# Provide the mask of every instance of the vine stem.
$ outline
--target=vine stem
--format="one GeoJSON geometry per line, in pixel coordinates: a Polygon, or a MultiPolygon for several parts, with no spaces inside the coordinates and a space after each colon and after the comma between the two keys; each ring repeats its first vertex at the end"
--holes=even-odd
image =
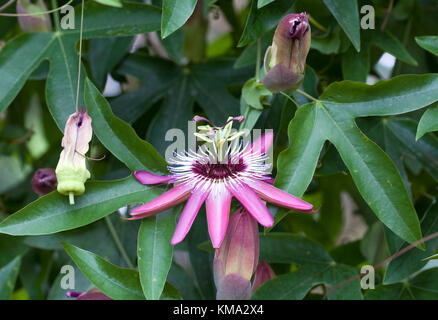
{"type": "Polygon", "coordinates": [[[81,17],[80,31],[79,50],[78,72],[77,88],[76,99],[76,110],[78,110],[79,102],[80,81],[81,75],[81,66],[82,46],[83,26],[84,5],[84,0],[82,0],[81,17]]]}
{"type": "Polygon", "coordinates": [[[381,29],[382,33],[384,31],[389,20],[389,18],[393,8],[394,0],[390,0],[389,6],[387,10],[387,14],[386,15],[383,23],[382,24],[381,29]]]}
{"type": "Polygon", "coordinates": [[[315,102],[319,100],[314,97],[299,89],[296,89],[296,93],[297,92],[304,96],[310,100],[315,101],[315,102]]]}
{"type": "Polygon", "coordinates": [[[310,15],[308,15],[308,17],[309,21],[313,24],[320,30],[324,32],[325,32],[328,30],[323,26],[310,15]]]}
{"type": "Polygon", "coordinates": [[[257,56],[256,65],[255,76],[257,81],[260,81],[260,72],[261,54],[261,40],[259,37],[257,40],[257,56]]]}
{"type": "MultiPolygon", "coordinates": [[[[60,29],[60,24],[59,13],[60,12],[56,11],[54,13],[54,22],[56,31],[59,31],[60,29]]],[[[58,7],[57,2],[57,0],[52,0],[52,8],[56,8],[58,7]]]]}
{"type": "MultiPolygon", "coordinates": [[[[438,237],[438,232],[429,235],[411,244],[400,250],[391,256],[387,258],[373,267],[375,271],[376,270],[379,269],[388,263],[392,261],[407,252],[419,245],[430,240],[438,237]]],[[[328,295],[332,293],[342,287],[354,281],[363,277],[365,275],[359,274],[342,282],[332,288],[324,295],[323,299],[327,299],[328,295]]]]}
{"type": "Polygon", "coordinates": [[[298,108],[299,108],[299,106],[296,101],[292,99],[289,95],[282,91],[280,91],[280,95],[281,94],[287,98],[289,100],[298,108]]]}
{"type": "Polygon", "coordinates": [[[114,241],[123,258],[127,264],[130,268],[135,269],[135,267],[131,261],[121,241],[113,224],[109,216],[105,216],[105,219],[107,226],[114,241]]]}
{"type": "Polygon", "coordinates": [[[2,6],[0,8],[0,12],[6,9],[16,1],[17,0],[10,0],[2,6]]]}
{"type": "MultiPolygon", "coordinates": [[[[73,2],[73,0],[69,0],[67,3],[62,6],[51,10],[38,12],[32,13],[24,13],[20,14],[14,13],[0,13],[0,16],[14,17],[33,16],[42,15],[55,12],[60,10],[73,2]]],[[[8,5],[9,7],[9,3],[7,3],[8,5]]]]}

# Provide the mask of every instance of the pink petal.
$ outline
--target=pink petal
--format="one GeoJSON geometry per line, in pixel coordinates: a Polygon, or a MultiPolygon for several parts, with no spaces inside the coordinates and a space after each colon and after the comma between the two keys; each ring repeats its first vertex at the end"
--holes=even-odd
{"type": "Polygon", "coordinates": [[[158,175],[151,173],[147,171],[135,171],[134,174],[138,181],[139,180],[142,184],[147,185],[156,184],[167,183],[172,180],[172,176],[166,176],[158,175]]]}
{"type": "Polygon", "coordinates": [[[269,150],[272,145],[273,141],[273,134],[274,133],[270,132],[265,134],[264,134],[259,137],[251,144],[250,148],[250,150],[251,148],[253,153],[258,153],[262,154],[269,150]]]}
{"type": "Polygon", "coordinates": [[[231,202],[232,197],[229,191],[225,188],[222,189],[224,190],[220,190],[216,193],[211,192],[209,196],[206,201],[206,207],[208,226],[209,234],[212,242],[213,248],[219,248],[221,245],[227,229],[229,219],[229,215],[231,202]]]}
{"type": "Polygon", "coordinates": [[[274,223],[274,220],[264,203],[260,199],[254,191],[247,185],[243,183],[235,183],[231,186],[227,186],[228,190],[232,193],[233,196],[237,198],[250,214],[262,225],[266,227],[272,227],[274,223]]]}
{"type": "Polygon", "coordinates": [[[174,187],[159,196],[151,201],[131,211],[131,215],[136,217],[139,216],[143,217],[148,216],[166,210],[187,199],[192,189],[192,186],[186,183],[174,187]]]}
{"type": "Polygon", "coordinates": [[[279,206],[284,207],[295,210],[302,211],[308,211],[312,209],[313,205],[302,200],[298,198],[265,182],[258,180],[252,180],[247,181],[247,183],[262,199],[268,202],[273,203],[279,206]]]}
{"type": "Polygon", "coordinates": [[[189,231],[200,208],[208,195],[208,192],[198,191],[194,191],[190,196],[180,216],[178,223],[171,240],[171,244],[175,245],[181,242],[185,237],[189,231]]]}

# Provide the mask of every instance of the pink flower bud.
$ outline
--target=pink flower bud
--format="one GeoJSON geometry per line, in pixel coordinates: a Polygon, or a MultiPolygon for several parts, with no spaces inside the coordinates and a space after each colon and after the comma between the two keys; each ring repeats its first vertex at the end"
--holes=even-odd
{"type": "Polygon", "coordinates": [[[255,272],[253,284],[253,291],[254,291],[261,285],[265,282],[275,277],[275,273],[274,272],[270,266],[267,261],[263,260],[261,261],[260,261],[255,272]]]}
{"type": "Polygon", "coordinates": [[[33,191],[40,196],[44,195],[56,190],[57,186],[57,180],[55,170],[51,168],[42,168],[37,170],[34,174],[31,182],[33,191]]]}
{"type": "Polygon", "coordinates": [[[70,115],[66,123],[64,131],[64,136],[62,142],[62,146],[64,149],[61,153],[59,161],[56,170],[56,174],[58,181],[58,185],[57,190],[62,194],[69,195],[71,204],[73,204],[73,196],[82,194],[85,190],[85,181],[90,178],[90,173],[86,167],[86,159],[85,155],[89,148],[89,143],[92,137],[92,128],[91,124],[92,120],[85,110],[77,110],[74,114],[70,115]]]}
{"type": "MultiPolygon", "coordinates": [[[[52,30],[51,20],[50,19],[49,14],[45,13],[45,14],[30,16],[19,16],[18,21],[20,26],[24,32],[48,32],[52,30]]],[[[47,7],[45,5],[43,0],[39,0],[34,4],[29,0],[18,0],[16,5],[16,9],[17,13],[21,14],[36,13],[40,12],[47,11],[47,7]]]]}
{"type": "Polygon", "coordinates": [[[219,249],[216,250],[213,267],[216,286],[218,290],[217,295],[217,299],[249,299],[251,292],[250,281],[257,265],[259,254],[259,240],[257,222],[246,210],[237,210],[231,217],[229,223],[224,239],[219,249]]]}
{"type": "Polygon", "coordinates": [[[264,86],[273,92],[278,92],[284,90],[294,90],[299,87],[304,78],[306,59],[310,49],[311,37],[311,32],[310,27],[306,13],[290,14],[284,17],[278,25],[274,36],[272,45],[265,54],[265,66],[267,73],[264,79],[264,86]]]}

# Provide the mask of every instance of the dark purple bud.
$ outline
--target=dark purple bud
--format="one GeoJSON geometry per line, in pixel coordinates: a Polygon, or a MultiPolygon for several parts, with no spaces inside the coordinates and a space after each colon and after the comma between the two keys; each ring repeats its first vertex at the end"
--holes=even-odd
{"type": "Polygon", "coordinates": [[[82,292],[71,291],[67,291],[66,294],[67,297],[70,298],[75,298],[79,297],[82,293],[82,292]]]}
{"type": "Polygon", "coordinates": [[[265,66],[267,74],[264,80],[265,87],[274,92],[278,92],[284,90],[293,90],[299,87],[304,77],[304,74],[307,56],[310,49],[311,35],[310,27],[306,13],[290,14],[284,17],[278,25],[274,36],[272,45],[268,50],[265,56],[265,66]]]}
{"type": "Polygon", "coordinates": [[[70,298],[76,298],[76,300],[112,300],[111,298],[107,296],[98,289],[94,288],[86,292],[80,293],[82,292],[68,291],[66,292],[66,296],[70,298]]]}
{"type": "MultiPolygon", "coordinates": [[[[24,32],[48,32],[52,30],[51,20],[50,19],[49,14],[45,13],[45,14],[29,16],[19,16],[18,21],[20,26],[24,32]]],[[[18,0],[16,5],[16,9],[17,13],[22,14],[36,13],[48,11],[45,5],[43,0],[39,0],[35,3],[33,3],[29,0],[18,0]]]]}
{"type": "Polygon", "coordinates": [[[55,170],[51,168],[42,168],[37,170],[34,174],[31,182],[33,191],[40,196],[42,196],[56,190],[57,186],[57,180],[55,170]]]}

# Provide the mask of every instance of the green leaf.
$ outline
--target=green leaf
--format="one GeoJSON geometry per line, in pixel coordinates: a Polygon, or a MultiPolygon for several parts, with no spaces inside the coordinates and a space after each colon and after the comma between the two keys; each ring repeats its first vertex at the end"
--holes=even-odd
{"type": "Polygon", "coordinates": [[[99,89],[103,89],[107,79],[107,76],[129,51],[134,37],[120,37],[118,38],[101,38],[91,39],[89,42],[89,50],[88,52],[92,77],[99,89]]]}
{"type": "Polygon", "coordinates": [[[257,8],[259,9],[269,4],[274,1],[276,0],[258,0],[257,4],[257,8]]]}
{"type": "Polygon", "coordinates": [[[388,285],[379,285],[373,290],[367,290],[365,293],[365,299],[368,300],[434,300],[438,299],[438,293],[436,289],[438,285],[438,268],[433,268],[422,272],[407,282],[388,285]]]}
{"type": "Polygon", "coordinates": [[[388,81],[382,81],[372,86],[347,81],[335,83],[328,87],[318,101],[301,107],[292,121],[289,128],[290,147],[281,153],[278,159],[278,174],[276,180],[276,185],[294,195],[301,196],[311,181],[324,141],[329,140],[336,147],[348,169],[361,195],[382,222],[403,239],[411,243],[422,238],[417,216],[400,175],[391,159],[376,145],[361,133],[354,121],[357,117],[390,115],[404,113],[422,108],[438,100],[438,75],[411,75],[397,77],[388,81]]]}
{"type": "Polygon", "coordinates": [[[170,243],[175,227],[175,214],[177,210],[173,209],[153,217],[143,219],[138,236],[138,262],[141,284],[145,297],[149,300],[155,300],[159,299],[162,293],[172,261],[173,251],[173,247],[170,243]]]}
{"type": "Polygon", "coordinates": [[[416,141],[416,121],[406,118],[395,118],[384,122],[388,132],[392,137],[392,141],[396,143],[393,147],[398,148],[400,153],[404,155],[407,158],[414,159],[420,163],[429,174],[438,182],[438,141],[437,137],[431,134],[425,135],[421,139],[416,141]]]}
{"type": "Polygon", "coordinates": [[[182,298],[178,290],[178,289],[168,282],[166,282],[164,288],[163,292],[161,296],[160,300],[182,300],[182,298]]]}
{"type": "Polygon", "coordinates": [[[110,6],[117,7],[119,8],[123,6],[121,2],[118,0],[93,0],[104,5],[110,6]]]}
{"type": "Polygon", "coordinates": [[[24,163],[18,154],[12,154],[7,156],[0,154],[0,167],[2,168],[0,171],[0,181],[3,181],[0,185],[0,194],[3,194],[15,187],[25,180],[31,171],[31,168],[28,164],[24,163]]]}
{"type": "MultiPolygon", "coordinates": [[[[201,298],[198,287],[195,285],[194,280],[184,269],[184,268],[179,265],[175,263],[172,263],[168,276],[168,282],[175,286],[181,294],[182,298],[186,300],[200,300],[201,298]]],[[[211,243],[210,246],[211,248],[211,243]]]]}
{"type": "Polygon", "coordinates": [[[422,36],[420,37],[415,37],[415,40],[419,46],[437,56],[438,56],[438,36],[422,36]]]}
{"type": "MultiPolygon", "coordinates": [[[[58,126],[62,131],[69,115],[75,111],[78,74],[78,58],[75,46],[79,39],[79,28],[71,30],[66,30],[49,33],[31,33],[23,34],[8,42],[0,52],[0,78],[0,114],[11,103],[33,71],[45,60],[50,60],[50,70],[46,84],[46,96],[49,109],[58,126]]],[[[92,1],[85,3],[84,18],[83,39],[98,37],[125,36],[159,30],[160,24],[160,9],[139,3],[124,3],[123,9],[102,5],[92,1]]],[[[81,69],[81,78],[80,97],[83,96],[83,86],[85,75],[85,69],[81,69]]],[[[75,21],[80,21],[81,8],[76,7],[75,21]]],[[[78,105],[84,105],[81,97],[78,105]]]]}
{"type": "Polygon", "coordinates": [[[16,237],[0,234],[0,268],[2,268],[9,263],[16,257],[24,255],[28,249],[26,245],[22,243],[21,239],[16,237]]]}
{"type": "Polygon", "coordinates": [[[248,105],[258,110],[264,110],[263,103],[266,103],[266,98],[273,95],[269,90],[268,91],[265,87],[262,82],[257,81],[254,77],[246,82],[242,89],[242,96],[248,105]]]}
{"type": "Polygon", "coordinates": [[[65,243],[63,245],[65,250],[88,279],[99,289],[106,295],[113,299],[124,300],[143,300],[144,298],[141,288],[138,272],[131,269],[120,268],[110,263],[93,253],[65,243]]]}
{"type": "Polygon", "coordinates": [[[173,86],[169,90],[164,100],[163,104],[149,126],[147,134],[147,140],[158,150],[161,155],[165,156],[165,153],[168,146],[165,142],[166,135],[169,129],[177,128],[181,128],[187,137],[188,127],[188,121],[193,119],[192,111],[194,102],[194,98],[189,94],[186,93],[190,86],[189,78],[185,77],[181,77],[176,83],[174,81],[173,86]]]}
{"type": "Polygon", "coordinates": [[[206,227],[207,225],[205,209],[202,207],[197,216],[187,236],[187,243],[191,267],[196,271],[194,276],[201,295],[202,299],[208,299],[210,300],[215,299],[216,291],[214,283],[212,266],[213,264],[213,255],[198,248],[198,245],[209,239],[208,231],[206,227]]]}
{"type": "Polygon", "coordinates": [[[124,179],[113,181],[97,181],[86,183],[86,193],[76,198],[76,202],[74,206],[69,205],[68,199],[64,196],[55,191],[38,199],[4,220],[0,224],[0,233],[4,233],[14,235],[38,235],[49,234],[72,229],[89,224],[113,212],[122,207],[135,202],[146,202],[156,197],[161,193],[161,189],[144,186],[131,176],[124,179]]]}
{"type": "Polygon", "coordinates": [[[168,60],[151,57],[139,53],[130,56],[124,60],[117,70],[117,74],[130,75],[138,78],[140,82],[140,86],[137,90],[123,94],[111,101],[111,105],[114,112],[118,117],[131,124],[137,120],[156,102],[163,98],[176,80],[176,76],[180,74],[178,66],[168,60]]]}
{"type": "Polygon", "coordinates": [[[11,297],[19,271],[21,262],[21,258],[22,257],[18,256],[12,260],[6,265],[0,268],[0,300],[9,300],[11,297]]]}
{"type": "Polygon", "coordinates": [[[416,140],[420,139],[423,135],[429,132],[436,131],[438,131],[438,103],[434,103],[431,107],[428,108],[421,118],[419,123],[418,126],[416,136],[416,140]]]}
{"type": "MultiPolygon", "coordinates": [[[[252,299],[303,299],[308,292],[316,285],[323,284],[327,286],[329,290],[334,286],[348,279],[357,275],[358,271],[354,268],[336,263],[322,247],[315,242],[300,236],[282,233],[271,233],[260,238],[260,254],[261,258],[273,263],[293,263],[298,265],[298,270],[294,272],[278,276],[265,283],[253,293],[252,299]]],[[[359,281],[356,280],[329,294],[329,299],[361,299],[361,295],[359,281]]]]}
{"type": "Polygon", "coordinates": [[[359,52],[361,47],[360,42],[360,36],[359,13],[358,6],[356,0],[345,1],[339,0],[322,0],[336,19],[348,37],[351,41],[356,50],[359,52]]]}
{"type": "Polygon", "coordinates": [[[373,31],[369,31],[367,35],[370,42],[384,51],[390,53],[398,59],[406,63],[414,66],[418,65],[417,61],[413,58],[400,41],[390,33],[388,32],[373,31]]]}
{"type": "Polygon", "coordinates": [[[342,228],[342,220],[341,193],[343,189],[342,183],[338,182],[338,177],[329,176],[331,177],[319,177],[317,181],[321,191],[313,193],[305,197],[304,200],[312,204],[316,207],[320,209],[316,215],[308,215],[300,213],[289,214],[282,220],[281,225],[286,230],[293,233],[298,233],[303,232],[308,237],[315,240],[324,245],[325,249],[330,249],[335,243],[342,228]]]}
{"type": "MultiPolygon", "coordinates": [[[[178,98],[175,94],[180,95],[181,102],[177,102],[185,109],[179,111],[186,118],[191,111],[192,99],[203,109],[212,122],[218,124],[223,123],[231,116],[239,116],[239,101],[229,92],[228,87],[242,85],[253,73],[253,68],[244,68],[236,70],[233,67],[234,60],[228,59],[222,59],[212,60],[206,63],[183,68],[168,61],[161,59],[148,57],[137,53],[127,59],[121,66],[118,72],[135,76],[141,80],[141,86],[136,90],[111,101],[116,114],[131,123],[137,119],[155,103],[164,97],[168,101],[174,101],[178,98]]],[[[174,119],[167,124],[169,125],[176,123],[181,126],[181,120],[174,119]]],[[[166,126],[160,127],[161,132],[175,127],[166,126]]],[[[165,102],[162,107],[168,109],[172,107],[165,102]]],[[[188,127],[186,122],[180,129],[184,130],[188,127]]],[[[162,136],[161,144],[167,144],[162,136]]],[[[162,120],[165,112],[160,112],[162,120]]]]}
{"type": "Polygon", "coordinates": [[[163,39],[170,35],[182,26],[187,21],[194,11],[198,0],[187,0],[183,1],[177,0],[163,0],[161,25],[162,37],[163,39]]]}
{"type": "Polygon", "coordinates": [[[238,46],[241,47],[245,46],[253,42],[258,38],[262,36],[267,32],[276,27],[281,18],[290,10],[293,4],[294,0],[278,0],[274,2],[276,3],[271,3],[258,10],[256,1],[252,0],[251,8],[247,18],[245,28],[239,41],[238,46]]]}
{"type": "Polygon", "coordinates": [[[312,36],[311,48],[317,50],[323,54],[327,55],[332,54],[336,54],[340,53],[341,49],[341,31],[339,27],[335,26],[334,28],[330,28],[323,34],[315,36],[312,36]]]}
{"type": "MultiPolygon", "coordinates": [[[[438,244],[438,239],[436,238],[425,242],[426,248],[425,252],[417,248],[413,248],[399,257],[393,260],[388,264],[383,282],[385,284],[391,284],[402,281],[425,266],[427,257],[433,254],[438,244]]],[[[430,235],[438,231],[438,205],[434,204],[426,213],[421,223],[422,230],[425,237],[430,235]]],[[[396,239],[399,245],[391,250],[393,254],[409,245],[399,239],[396,239]]],[[[393,235],[386,234],[386,238],[393,237],[393,235]]]]}
{"type": "Polygon", "coordinates": [[[92,124],[94,132],[105,147],[120,160],[128,166],[132,171],[137,170],[147,170],[151,172],[162,173],[166,173],[166,162],[150,144],[139,138],[132,127],[118,118],[114,116],[108,103],[88,78],[85,85],[85,101],[88,112],[92,119],[92,124]]]}
{"type": "MultiPolygon", "coordinates": [[[[46,250],[63,250],[61,243],[65,242],[95,253],[107,260],[123,267],[129,267],[121,254],[109,229],[106,219],[102,219],[91,224],[75,229],[47,235],[35,236],[28,236],[23,238],[23,243],[31,247],[46,250]],[[93,239],[93,241],[88,240],[93,239]]],[[[112,223],[117,234],[131,261],[135,261],[137,256],[137,239],[131,235],[137,234],[140,226],[140,221],[129,221],[123,220],[118,212],[107,217],[112,223]]]]}
{"type": "Polygon", "coordinates": [[[350,47],[347,52],[342,55],[342,68],[343,76],[344,80],[358,81],[365,82],[369,73],[370,67],[370,49],[363,46],[360,52],[356,52],[354,48],[350,47]]]}

